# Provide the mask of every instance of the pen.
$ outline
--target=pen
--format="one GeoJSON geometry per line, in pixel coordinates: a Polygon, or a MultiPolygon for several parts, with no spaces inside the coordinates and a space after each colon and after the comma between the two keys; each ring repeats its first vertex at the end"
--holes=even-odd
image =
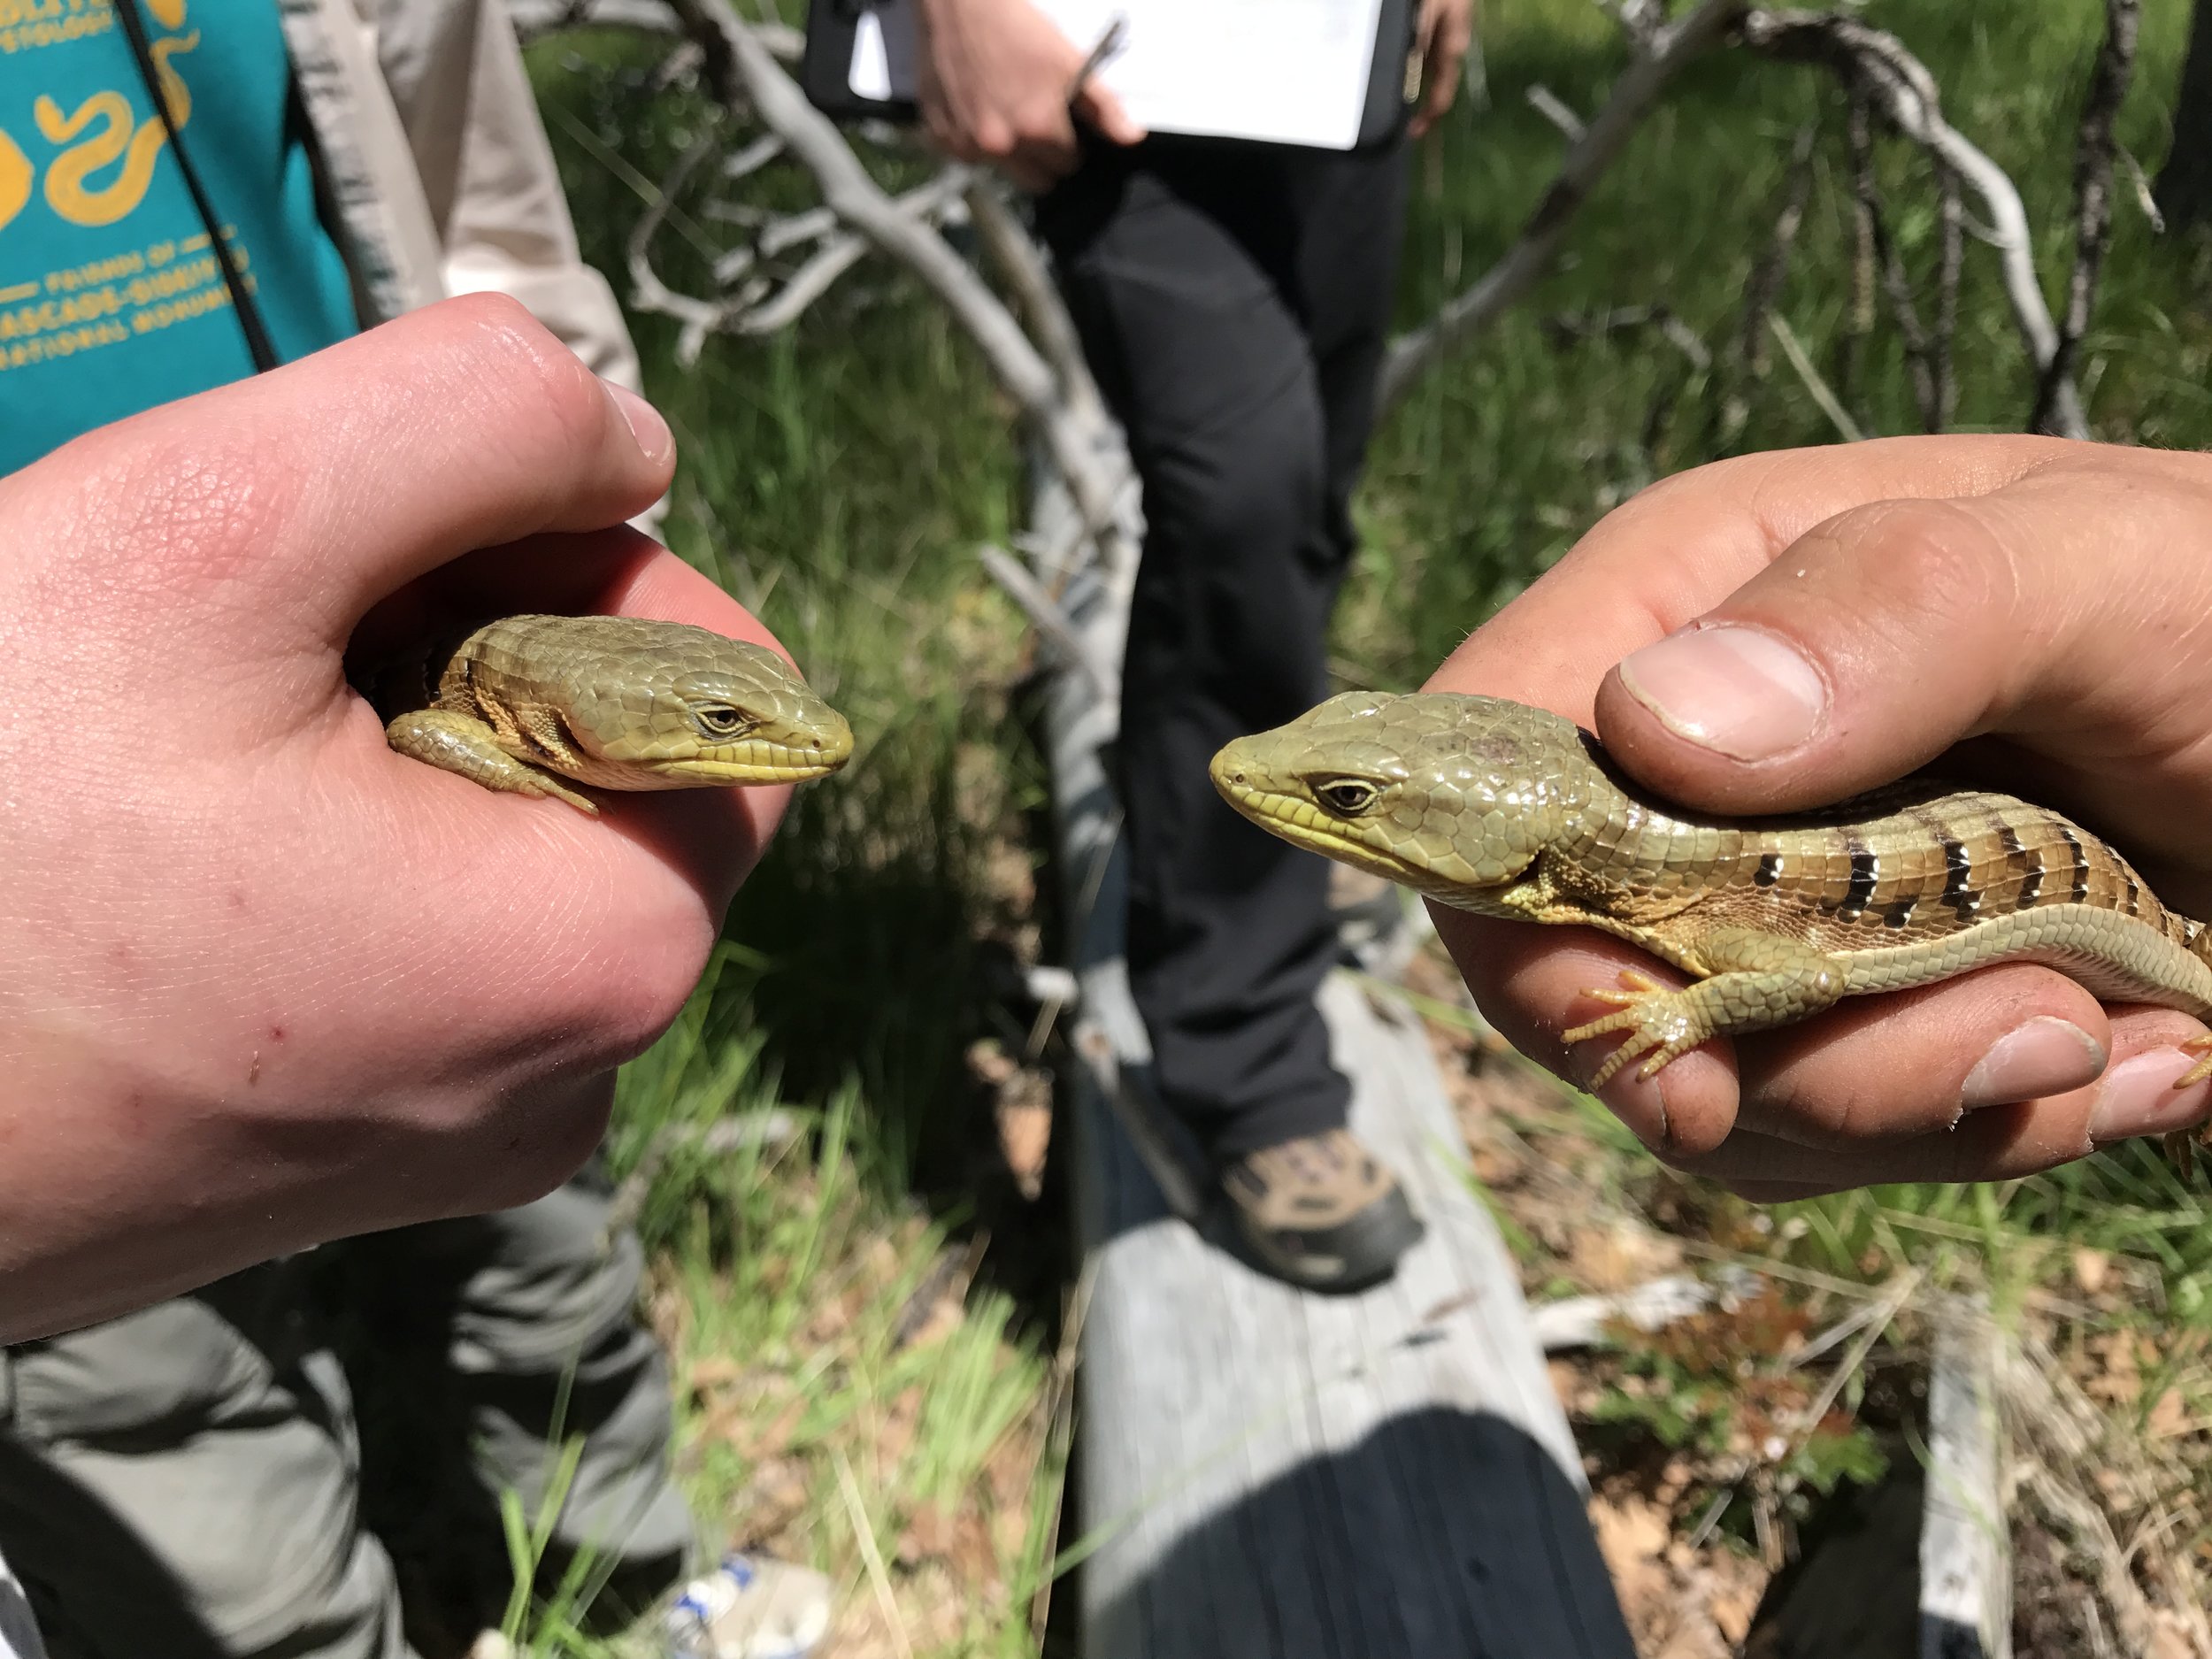
{"type": "Polygon", "coordinates": [[[1127,32],[1126,15],[1117,12],[1110,18],[1100,37],[1082,63],[1070,87],[1069,100],[1071,104],[1079,95],[1085,83],[1123,50],[1127,32]]]}

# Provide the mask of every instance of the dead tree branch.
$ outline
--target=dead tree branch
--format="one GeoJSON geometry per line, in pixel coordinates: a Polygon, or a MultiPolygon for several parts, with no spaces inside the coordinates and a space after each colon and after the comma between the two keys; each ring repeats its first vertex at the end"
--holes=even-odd
{"type": "Polygon", "coordinates": [[[1581,141],[1586,134],[1586,127],[1578,114],[1547,87],[1538,84],[1530,86],[1525,96],[1529,105],[1548,120],[1571,143],[1581,141]]]}
{"type": "Polygon", "coordinates": [[[2074,180],[2077,213],[2075,257],[2066,311],[2056,347],[2040,379],[2032,426],[2035,431],[2056,431],[2055,407],[2062,388],[2070,383],[2079,347],[2090,323],[2101,265],[2110,242],[2116,142],[2114,123],[2132,77],[2140,19],[2140,0],[2106,0],[2107,27],[2080,117],[2074,180]]]}
{"type": "Polygon", "coordinates": [[[1719,406],[1720,435],[1724,444],[1732,444],[1747,422],[1750,409],[1745,383],[1765,376],[1770,367],[1768,316],[1774,311],[1789,267],[1812,184],[1816,127],[1809,123],[1800,128],[1793,142],[1792,159],[1767,248],[1753,269],[1747,284],[1745,307],[1719,406]]]}
{"type": "MultiPolygon", "coordinates": [[[[2001,261],[2006,292],[2033,367],[2040,377],[2049,372],[2061,340],[2037,276],[2027,216],[2016,188],[2001,166],[1944,119],[1938,85],[1924,65],[1893,35],[1839,13],[1756,10],[1744,16],[1741,33],[1747,46],[1768,57],[1827,66],[1864,94],[1896,131],[1925,149],[1955,173],[1979,197],[2001,261]]],[[[2054,380],[2048,429],[2073,438],[2089,436],[2079,397],[2070,375],[2054,380]]]]}
{"type": "Polygon", "coordinates": [[[942,302],[981,351],[993,373],[1036,432],[1089,528],[1102,534],[1115,527],[1120,481],[1092,426],[1070,407],[1058,376],[1002,303],[932,227],[894,199],[876,182],[831,121],[814,108],[763,43],[755,27],[741,20],[725,0],[672,0],[685,31],[704,51],[703,71],[713,94],[727,106],[749,108],[815,178],[826,204],[841,223],[912,273],[942,302]]]}
{"type": "Polygon", "coordinates": [[[1937,312],[1931,353],[1931,369],[1935,388],[1936,425],[1931,430],[1947,430],[1955,416],[1957,391],[1953,353],[1956,334],[1959,291],[1963,265],[1964,218],[1958,176],[1953,169],[1938,159],[1939,242],[1937,312]]]}
{"type": "Polygon", "coordinates": [[[1649,6],[1623,7],[1624,23],[1647,43],[1616,82],[1605,104],[1570,148],[1560,171],[1514,244],[1475,284],[1445,303],[1429,322],[1393,342],[1380,376],[1378,408],[1386,417],[1425,370],[1515,303],[1547,272],[1574,218],[1672,77],[1686,64],[1717,43],[1743,12],[1743,0],[1701,0],[1697,8],[1676,23],[1661,27],[1649,22],[1649,6]]]}
{"type": "Polygon", "coordinates": [[[1874,171],[1871,138],[1863,99],[1855,99],[1852,114],[1853,185],[1867,242],[1870,273],[1878,273],[1907,357],[1908,368],[1924,428],[1932,433],[1943,431],[1946,422],[1936,372],[1934,342],[1921,321],[1909,276],[1889,227],[1874,171]]]}
{"type": "Polygon", "coordinates": [[[1033,238],[1018,220],[997,180],[987,174],[977,174],[965,193],[970,216],[979,241],[1011,292],[1040,349],[1058,376],[1064,394],[1080,413],[1096,416],[1103,407],[1076,331],[1033,238]]]}

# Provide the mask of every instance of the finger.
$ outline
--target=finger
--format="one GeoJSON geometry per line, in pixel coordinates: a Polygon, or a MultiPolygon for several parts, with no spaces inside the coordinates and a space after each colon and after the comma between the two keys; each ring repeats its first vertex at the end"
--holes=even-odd
{"type": "Polygon", "coordinates": [[[1071,162],[1065,166],[1056,166],[1041,161],[1027,150],[1019,150],[998,160],[999,168],[1015,187],[1027,195],[1041,196],[1049,191],[1072,167],[1071,162]]]}
{"type": "MultiPolygon", "coordinates": [[[[2072,738],[2105,719],[2114,741],[2139,740],[2141,651],[2190,600],[2185,586],[2212,548],[2212,475],[2195,466],[2195,488],[2177,488],[2172,464],[2076,447],[2049,466],[1978,496],[1888,500],[1847,511],[1806,533],[1694,622],[1626,657],[1596,697],[1597,730],[1625,767],[1667,796],[1724,812],[1787,810],[1838,799],[1911,772],[1969,736],[2024,728],[2046,741],[2072,738]],[[2128,526],[2123,547],[2110,545],[2113,525],[2128,526]]],[[[2194,741],[2201,705],[2194,697],[2176,699],[2177,741],[2194,741]]]]}
{"type": "MultiPolygon", "coordinates": [[[[1969,1113],[2085,1088],[2105,1071],[2113,1041],[2105,1010],[2078,983],[2046,967],[2008,964],[1938,984],[1886,995],[1852,997],[1812,1022],[1743,1039],[1737,1045],[1741,1100],[1735,1127],[1823,1151],[1950,1129],[1969,1113]]],[[[2170,1040],[2177,1041],[2198,1028],[2175,1014],[2170,1040]]]]}
{"type": "Polygon", "coordinates": [[[1422,111],[1416,122],[1416,136],[1432,128],[1454,104],[1460,82],[1463,58],[1468,46],[1468,33],[1449,19],[1439,24],[1438,32],[1427,48],[1422,111]]]}
{"type": "Polygon", "coordinates": [[[1955,1126],[1889,1140],[1824,1148],[1740,1130],[1711,1152],[1669,1159],[1684,1171],[1724,1182],[1738,1190],[1784,1183],[1797,1189],[1793,1197],[1888,1183],[2010,1179],[2039,1173],[2139,1133],[2162,1133],[2193,1127],[2212,1110],[2212,1083],[2174,1087],[2195,1057],[2158,1040],[2154,1029],[2122,1033],[2121,1048],[2105,1079],[2058,1095],[1970,1112],[1955,1126]],[[2139,1126],[2126,1134],[2113,1133],[2113,1123],[2123,1115],[2139,1126]]]}
{"type": "MultiPolygon", "coordinates": [[[[2008,964],[1909,993],[1851,999],[1817,1019],[1778,1032],[1703,1044],[1644,1079],[1628,1066],[1595,1093],[1649,1148],[1671,1161],[1691,1160],[1745,1133],[1801,1147],[1813,1161],[1865,1142],[1943,1133],[1973,1112],[2099,1084],[2103,1104],[2095,1138],[2101,1141],[2168,1132],[2181,1107],[2139,1075],[2119,1078],[2124,1062],[2151,1048],[2171,1050],[2202,1027],[2177,1011],[2148,1008],[2106,1010],[2067,977],[2031,964],[2008,964]]],[[[1610,1038],[1567,1046],[1563,1032],[1610,1010],[1584,994],[1613,987],[1624,967],[1664,980],[1669,974],[1623,943],[1582,929],[1544,929],[1461,915],[1446,938],[1479,1005],[1509,1042],[1577,1087],[1584,1087],[1615,1044],[1610,1038]]]]}
{"type": "Polygon", "coordinates": [[[173,580],[204,588],[251,582],[260,603],[295,606],[340,641],[367,603],[462,552],[548,530],[583,530],[622,522],[657,500],[672,475],[675,448],[667,426],[642,398],[603,382],[516,303],[501,296],[475,296],[426,308],[283,368],[106,427],[53,458],[102,476],[124,504],[161,501],[180,528],[165,542],[173,580]]]}
{"type": "Polygon", "coordinates": [[[1853,506],[1900,495],[1939,498],[1992,491],[2070,449],[2062,441],[2008,436],[1962,436],[1942,441],[1894,440],[1748,456],[1699,468],[1655,484],[1603,518],[1561,561],[1467,639],[1429,680],[1425,689],[1496,695],[1544,707],[1590,726],[1599,685],[1614,665],[1632,652],[1693,621],[1763,570],[1797,538],[1853,506]]]}
{"type": "MultiPolygon", "coordinates": [[[[1585,1087],[1615,1044],[1611,1039],[1568,1045],[1563,1032],[1613,1010],[1585,993],[1614,987],[1629,968],[1663,979],[1668,972],[1630,946],[1589,929],[1532,926],[1432,907],[1438,926],[1479,1007],[1512,1047],[1578,1087],[1585,1087]]],[[[1717,1040],[1675,1059],[1651,1079],[1640,1079],[1634,1065],[1624,1068],[1594,1093],[1647,1147],[1672,1155],[1706,1151],[1720,1144],[1734,1128],[1740,1100],[1733,1045],[1717,1040]]]]}
{"type": "Polygon", "coordinates": [[[1119,97],[1093,77],[1086,81],[1079,89],[1074,101],[1078,113],[1089,127],[1114,143],[1125,146],[1138,144],[1148,135],[1146,128],[1129,115],[1119,97]]]}

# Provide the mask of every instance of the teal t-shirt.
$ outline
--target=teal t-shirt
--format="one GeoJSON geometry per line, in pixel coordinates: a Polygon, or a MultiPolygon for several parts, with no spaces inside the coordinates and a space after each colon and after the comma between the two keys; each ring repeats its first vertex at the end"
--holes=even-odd
{"type": "MultiPolygon", "coordinates": [[[[0,474],[18,468],[91,427],[251,373],[254,367],[213,251],[110,0],[0,0],[0,474]]],[[[172,118],[226,236],[244,257],[247,284],[280,357],[289,361],[357,330],[344,262],[320,218],[310,150],[274,0],[117,0],[138,4],[172,118]]]]}

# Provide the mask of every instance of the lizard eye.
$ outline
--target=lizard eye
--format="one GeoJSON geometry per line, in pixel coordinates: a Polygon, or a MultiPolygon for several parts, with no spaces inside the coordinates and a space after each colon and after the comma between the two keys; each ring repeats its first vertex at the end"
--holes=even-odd
{"type": "Polygon", "coordinates": [[[695,710],[695,719],[703,731],[710,735],[719,738],[736,737],[749,730],[757,723],[750,720],[738,709],[722,705],[710,705],[695,710]]]}
{"type": "Polygon", "coordinates": [[[1375,804],[1379,792],[1373,785],[1360,780],[1342,779],[1315,786],[1315,794],[1325,806],[1340,817],[1355,818],[1365,813],[1375,804]]]}

